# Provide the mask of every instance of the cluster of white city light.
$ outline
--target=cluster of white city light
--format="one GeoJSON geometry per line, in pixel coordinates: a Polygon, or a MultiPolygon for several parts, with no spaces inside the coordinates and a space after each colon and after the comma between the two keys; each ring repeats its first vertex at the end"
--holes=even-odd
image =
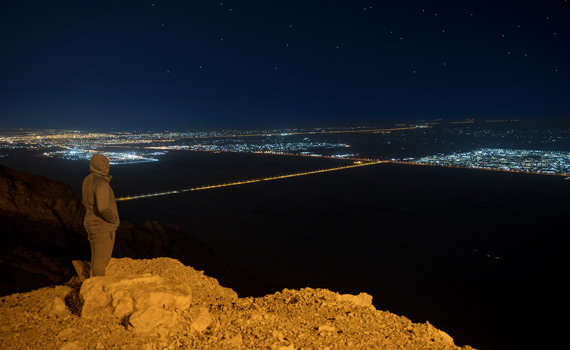
{"type": "MultiPolygon", "coordinates": [[[[335,130],[318,129],[298,130],[289,130],[237,131],[233,130],[198,132],[150,132],[142,133],[132,132],[98,133],[75,131],[41,130],[16,132],[0,135],[0,148],[11,149],[57,149],[57,151],[44,153],[45,156],[58,157],[73,160],[77,160],[90,155],[96,150],[100,153],[104,148],[116,146],[127,146],[131,148],[146,149],[183,150],[218,152],[236,152],[286,154],[298,154],[320,156],[319,150],[351,147],[345,143],[337,142],[315,141],[301,135],[336,132],[335,130]]],[[[137,153],[135,159],[132,152],[113,154],[120,164],[142,161],[154,161],[151,159],[143,160],[144,155],[137,153]]],[[[351,155],[340,152],[337,157],[350,157],[351,155]]],[[[350,128],[349,132],[359,131],[359,128],[350,128]]]]}
{"type": "Polygon", "coordinates": [[[340,148],[345,148],[350,146],[344,143],[335,143],[319,141],[311,141],[307,138],[299,141],[277,138],[273,138],[254,141],[246,141],[242,139],[231,138],[227,139],[224,138],[205,141],[185,142],[180,145],[170,145],[166,147],[169,149],[179,149],[199,151],[222,152],[235,152],[258,153],[293,154],[293,153],[310,155],[315,153],[309,150],[316,150],[340,148]]]}
{"type": "MultiPolygon", "coordinates": [[[[181,132],[121,132],[103,133],[57,130],[22,130],[0,131],[0,149],[22,149],[42,150],[45,156],[72,160],[89,159],[94,152],[107,154],[113,164],[128,164],[156,161],[165,151],[176,150],[278,154],[356,159],[362,151],[358,147],[358,142],[354,147],[340,140],[350,139],[352,144],[358,140],[357,132],[375,135],[377,147],[404,150],[410,145],[415,147],[419,144],[445,144],[447,148],[466,149],[464,143],[474,145],[473,138],[483,138],[484,143],[497,145],[487,148],[463,153],[441,154],[420,158],[409,158],[402,160],[409,163],[538,173],[566,175],[570,173],[570,158],[568,152],[505,149],[500,146],[514,144],[514,138],[521,138],[522,143],[530,148],[530,143],[542,145],[556,143],[565,148],[570,137],[570,130],[527,131],[501,130],[497,131],[471,127],[443,127],[438,131],[424,125],[396,125],[396,128],[386,129],[357,127],[340,129],[295,129],[250,131],[236,130],[181,132]],[[342,133],[346,135],[337,137],[332,135],[342,133]],[[117,151],[120,146],[126,151],[117,151]],[[454,143],[463,144],[461,148],[454,143]],[[347,149],[354,150],[348,154],[347,149]]],[[[367,156],[359,156],[370,161],[377,157],[374,153],[367,156]]]]}
{"type": "Polygon", "coordinates": [[[110,152],[78,149],[67,149],[63,150],[50,152],[44,152],[43,156],[59,158],[70,160],[89,160],[94,153],[104,154],[109,160],[110,164],[118,165],[121,164],[132,164],[158,161],[158,159],[151,157],[164,154],[164,152],[154,152],[151,154],[141,154],[133,152],[110,152]]]}
{"type": "MultiPolygon", "coordinates": [[[[220,130],[198,131],[181,131],[177,132],[165,131],[160,132],[148,131],[113,132],[89,132],[73,130],[40,129],[34,130],[22,130],[6,129],[0,130],[0,148],[8,148],[13,149],[18,148],[35,149],[65,146],[99,146],[159,143],[169,143],[184,140],[198,139],[235,138],[302,135],[334,133],[361,132],[368,132],[370,128],[360,127],[349,127],[340,129],[334,128],[281,129],[253,130],[220,130]]],[[[373,129],[373,131],[383,130],[385,129],[373,129]]]]}
{"type": "Polygon", "coordinates": [[[405,159],[406,162],[421,164],[444,166],[464,167],[508,171],[563,175],[570,175],[570,152],[530,150],[506,149],[490,149],[486,148],[476,150],[469,152],[445,154],[441,154],[415,159],[405,159]]]}
{"type": "MultiPolygon", "coordinates": [[[[343,143],[336,142],[314,141],[307,137],[301,138],[295,135],[304,135],[329,131],[322,129],[311,129],[309,130],[286,130],[240,131],[232,130],[201,132],[148,132],[142,133],[132,132],[98,133],[75,131],[41,130],[13,132],[0,136],[0,148],[11,149],[37,149],[46,150],[43,155],[49,157],[56,157],[71,160],[89,159],[94,152],[101,153],[108,155],[112,164],[131,164],[159,160],[153,155],[161,155],[150,153],[152,149],[222,152],[270,153],[275,154],[290,154],[322,156],[319,150],[344,148],[349,146],[343,143]],[[106,152],[107,148],[114,146],[126,146],[132,149],[126,152],[106,152]],[[133,152],[134,148],[142,151],[133,152]]],[[[342,152],[335,156],[345,158],[353,155],[342,152]]]]}

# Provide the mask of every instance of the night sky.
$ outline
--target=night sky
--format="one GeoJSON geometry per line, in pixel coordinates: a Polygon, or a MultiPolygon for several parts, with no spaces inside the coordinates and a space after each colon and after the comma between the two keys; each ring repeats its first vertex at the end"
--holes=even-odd
{"type": "Polygon", "coordinates": [[[294,127],[324,124],[364,124],[432,119],[556,117],[570,118],[570,0],[524,1],[379,1],[267,1],[188,0],[110,1],[19,1],[3,2],[0,15],[0,127],[156,129],[187,127],[265,126],[294,127]]]}

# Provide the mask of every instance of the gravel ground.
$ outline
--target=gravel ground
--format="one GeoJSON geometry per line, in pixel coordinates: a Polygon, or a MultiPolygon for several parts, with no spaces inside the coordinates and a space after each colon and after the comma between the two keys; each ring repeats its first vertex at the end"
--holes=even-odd
{"type": "Polygon", "coordinates": [[[259,298],[238,298],[235,292],[228,288],[221,287],[216,280],[173,259],[163,258],[148,260],[134,260],[125,258],[112,260],[107,270],[107,275],[150,273],[161,276],[165,279],[188,283],[192,289],[192,305],[188,310],[180,311],[176,327],[145,334],[137,334],[127,329],[120,320],[108,314],[94,319],[83,319],[79,316],[80,304],[78,293],[80,283],[76,277],[65,285],[44,288],[30,292],[0,297],[0,349],[60,349],[64,350],[89,349],[266,349],[276,350],[313,349],[317,350],[348,349],[473,349],[469,346],[457,347],[450,336],[428,324],[413,323],[405,317],[395,315],[389,312],[377,310],[371,305],[354,303],[350,296],[343,298],[337,293],[323,289],[285,290],[259,298]],[[206,308],[212,320],[208,328],[200,332],[190,327],[196,316],[192,311],[200,307],[206,308]],[[56,298],[65,300],[66,308],[56,315],[46,312],[45,307],[56,298]]]}

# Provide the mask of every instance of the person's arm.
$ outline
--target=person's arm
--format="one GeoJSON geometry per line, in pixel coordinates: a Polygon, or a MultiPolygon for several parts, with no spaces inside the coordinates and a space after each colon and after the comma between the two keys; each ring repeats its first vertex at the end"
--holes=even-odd
{"type": "Polygon", "coordinates": [[[99,212],[103,219],[107,221],[112,223],[116,221],[116,216],[109,201],[110,199],[110,187],[106,184],[99,184],[96,186],[95,193],[96,205],[99,212]]]}

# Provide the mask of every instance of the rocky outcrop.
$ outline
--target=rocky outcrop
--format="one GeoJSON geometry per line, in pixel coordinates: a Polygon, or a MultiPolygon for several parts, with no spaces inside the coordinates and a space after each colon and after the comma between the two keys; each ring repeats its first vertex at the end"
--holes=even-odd
{"type": "Polygon", "coordinates": [[[84,232],[82,226],[82,219],[84,211],[83,205],[75,196],[70,186],[37,175],[33,175],[0,166],[0,214],[2,218],[2,227],[9,238],[16,242],[25,241],[28,246],[64,252],[66,247],[79,240],[78,233],[84,232]]]}
{"type": "Polygon", "coordinates": [[[139,275],[123,275],[108,277],[96,277],[87,279],[81,286],[80,295],[82,303],[81,318],[95,318],[105,314],[110,314],[116,317],[124,319],[128,327],[139,333],[145,332],[156,331],[161,328],[171,328],[176,324],[178,316],[177,312],[183,311],[189,308],[192,300],[191,287],[187,284],[182,282],[166,281],[158,275],[146,274],[139,275]]]}
{"type": "MultiPolygon", "coordinates": [[[[80,199],[75,196],[70,186],[38,175],[33,175],[18,171],[0,165],[0,272],[3,277],[0,281],[0,295],[26,291],[49,285],[65,283],[73,274],[72,260],[90,260],[90,248],[82,222],[84,214],[84,208],[80,199]]],[[[215,272],[228,270],[208,246],[197,240],[179,226],[173,225],[163,226],[153,221],[137,226],[123,219],[117,231],[113,257],[148,258],[167,256],[179,259],[185,263],[215,272]]]]}
{"type": "Polygon", "coordinates": [[[68,280],[73,270],[69,263],[73,255],[84,256],[88,253],[88,245],[82,225],[83,206],[73,193],[70,187],[64,184],[50,180],[42,176],[32,175],[0,166],[0,269],[5,277],[0,280],[0,294],[32,289],[42,286],[63,282],[68,280]]]}
{"type": "MultiPolygon", "coordinates": [[[[45,288],[31,292],[3,297],[0,303],[0,348],[5,349],[39,348],[70,349],[260,349],[292,350],[297,349],[435,349],[458,350],[451,336],[428,323],[419,324],[386,311],[377,310],[372,304],[372,297],[364,292],[358,295],[340,294],[324,289],[285,290],[259,298],[240,298],[230,289],[222,287],[216,280],[173,259],[132,260],[125,259],[112,259],[106,276],[87,279],[82,286],[70,285],[45,288]],[[73,296],[79,290],[80,299],[73,296]]],[[[463,350],[473,349],[464,345],[463,350]]]]}

